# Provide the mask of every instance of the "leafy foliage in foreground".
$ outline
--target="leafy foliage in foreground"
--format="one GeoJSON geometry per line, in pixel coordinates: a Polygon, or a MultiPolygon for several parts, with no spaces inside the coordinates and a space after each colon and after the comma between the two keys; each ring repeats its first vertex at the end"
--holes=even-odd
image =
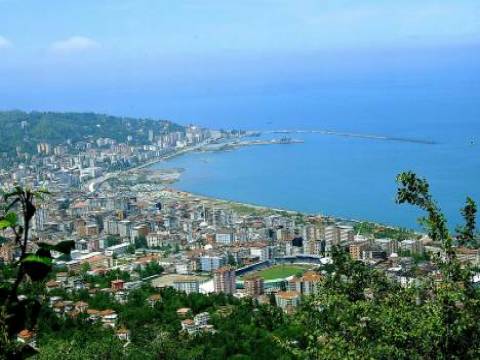
{"type": "MultiPolygon", "coordinates": [[[[169,287],[160,292],[162,300],[152,308],[145,299],[155,291],[149,287],[144,287],[130,294],[127,304],[122,305],[117,303],[114,308],[120,314],[120,323],[131,331],[131,343],[124,349],[124,343],[118,340],[112,330],[104,328],[97,324],[93,324],[81,318],[75,320],[59,318],[47,308],[41,313],[39,347],[41,348],[38,359],[117,359],[121,358],[134,359],[223,359],[229,358],[250,359],[268,359],[272,356],[281,359],[291,359],[275,340],[275,336],[295,336],[296,330],[279,309],[269,306],[258,306],[252,301],[240,301],[232,297],[221,294],[202,295],[178,293],[169,287]],[[190,307],[193,313],[208,311],[212,316],[211,322],[219,332],[213,334],[201,334],[192,337],[180,332],[180,320],[175,311],[182,307],[190,307]],[[226,315],[217,310],[228,310],[226,315]]],[[[102,304],[95,298],[86,299],[92,307],[102,308],[102,304]]],[[[62,294],[72,300],[83,298],[81,294],[62,294]]],[[[110,307],[111,303],[105,302],[103,306],[110,307]]]]}
{"type": "Polygon", "coordinates": [[[16,335],[22,330],[35,328],[42,305],[38,293],[32,292],[22,298],[18,297],[20,287],[28,278],[33,284],[32,289],[46,279],[52,269],[52,256],[51,251],[57,251],[68,255],[74,246],[74,241],[66,241],[53,245],[42,243],[36,243],[37,250],[31,253],[31,240],[29,236],[30,224],[36,211],[35,200],[42,198],[49,193],[44,190],[34,191],[17,186],[12,191],[3,193],[2,198],[0,217],[0,230],[7,230],[13,234],[13,238],[7,241],[8,245],[16,247],[20,255],[18,259],[9,270],[13,277],[13,281],[3,276],[7,273],[2,270],[0,280],[0,349],[2,349],[0,356],[4,356],[9,359],[22,359],[32,355],[35,351],[31,346],[18,344],[15,340],[16,335]],[[17,213],[22,217],[21,222],[17,213]]]}

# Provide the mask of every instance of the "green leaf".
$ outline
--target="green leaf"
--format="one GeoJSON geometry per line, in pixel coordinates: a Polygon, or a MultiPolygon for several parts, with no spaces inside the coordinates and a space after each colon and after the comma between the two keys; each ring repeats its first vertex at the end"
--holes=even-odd
{"type": "Polygon", "coordinates": [[[47,243],[39,242],[38,244],[37,242],[37,246],[39,246],[39,248],[47,250],[53,250],[54,247],[55,246],[47,243]]]}
{"type": "Polygon", "coordinates": [[[52,258],[50,250],[49,250],[45,248],[39,248],[36,253],[36,255],[44,257],[52,258]]]}
{"type": "Polygon", "coordinates": [[[47,265],[52,265],[52,259],[44,256],[41,256],[32,254],[28,254],[22,261],[23,264],[31,262],[41,263],[47,265]]]}
{"type": "Polygon", "coordinates": [[[16,213],[12,212],[8,212],[0,221],[0,230],[3,229],[16,226],[17,224],[18,218],[16,213]]]}
{"type": "Polygon", "coordinates": [[[3,219],[1,220],[0,221],[0,230],[6,229],[6,228],[10,227],[10,222],[8,220],[4,219],[3,219]]]}
{"type": "Polygon", "coordinates": [[[41,248],[47,250],[51,250],[63,253],[68,255],[75,246],[75,242],[70,240],[66,241],[63,241],[55,245],[53,245],[45,243],[38,243],[37,245],[41,248]]]}
{"type": "Polygon", "coordinates": [[[9,221],[11,225],[12,226],[16,225],[18,220],[17,214],[13,212],[10,212],[5,215],[5,220],[9,221]]]}
{"type": "Polygon", "coordinates": [[[44,256],[29,254],[22,260],[22,264],[25,271],[33,281],[40,281],[46,278],[48,274],[52,268],[52,259],[46,256],[44,256]]]}
{"type": "Polygon", "coordinates": [[[63,241],[59,243],[54,246],[54,250],[60,252],[64,254],[70,254],[71,250],[75,248],[75,242],[71,240],[67,241],[63,241]]]}

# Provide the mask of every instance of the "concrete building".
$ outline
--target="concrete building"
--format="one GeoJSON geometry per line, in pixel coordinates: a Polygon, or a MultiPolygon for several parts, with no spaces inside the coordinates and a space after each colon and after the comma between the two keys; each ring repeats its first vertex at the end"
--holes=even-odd
{"type": "Polygon", "coordinates": [[[354,228],[351,226],[344,225],[340,226],[337,226],[338,231],[338,235],[340,243],[343,244],[354,241],[354,237],[355,233],[354,232],[354,228]]]}
{"type": "Polygon", "coordinates": [[[424,250],[424,245],[423,245],[421,240],[412,239],[410,240],[405,240],[400,242],[400,250],[404,252],[408,252],[412,255],[414,255],[423,254],[424,250]]]}
{"type": "Polygon", "coordinates": [[[142,225],[133,226],[131,229],[130,234],[130,238],[131,242],[134,242],[135,240],[136,239],[143,236],[144,237],[146,237],[147,236],[149,232],[149,228],[148,225],[144,224],[140,224],[142,225]]]}
{"type": "Polygon", "coordinates": [[[181,325],[182,331],[184,331],[188,333],[190,335],[195,333],[199,330],[199,326],[195,324],[195,321],[191,319],[186,319],[181,321],[181,325]]]}
{"type": "Polygon", "coordinates": [[[300,277],[295,277],[289,281],[289,289],[303,295],[309,295],[314,294],[317,290],[323,278],[321,275],[313,271],[309,271],[304,274],[300,277]]]}
{"type": "Polygon", "coordinates": [[[174,280],[173,285],[174,288],[178,291],[182,291],[188,294],[193,293],[198,293],[199,291],[199,282],[196,278],[192,277],[184,276],[186,277],[180,277],[174,280]]]}
{"type": "Polygon", "coordinates": [[[290,241],[286,241],[285,246],[285,255],[290,256],[295,256],[303,253],[304,252],[303,247],[304,241],[302,237],[295,237],[290,241]]]}
{"type": "Polygon", "coordinates": [[[216,270],[218,269],[226,263],[224,258],[219,256],[211,256],[207,255],[205,256],[201,256],[200,259],[200,267],[201,271],[207,272],[211,272],[216,270]]]}
{"type": "Polygon", "coordinates": [[[120,237],[125,238],[130,238],[132,225],[131,221],[127,220],[123,220],[118,223],[118,230],[120,237]]]}
{"type": "Polygon", "coordinates": [[[45,229],[45,224],[47,221],[47,210],[44,208],[40,207],[38,208],[37,208],[33,219],[32,228],[37,231],[41,231],[45,229]]]}
{"type": "Polygon", "coordinates": [[[331,247],[336,245],[343,244],[354,241],[354,230],[352,226],[344,225],[330,225],[325,228],[325,238],[327,249],[327,251],[331,249],[331,247]]]}
{"type": "Polygon", "coordinates": [[[119,280],[115,280],[111,281],[111,287],[112,291],[119,291],[124,289],[125,280],[124,282],[124,280],[118,279],[119,280]]]}
{"type": "Polygon", "coordinates": [[[236,292],[236,276],[235,271],[231,266],[226,266],[215,270],[214,275],[214,292],[218,293],[222,292],[228,294],[232,294],[236,292]]]}
{"type": "Polygon", "coordinates": [[[219,230],[215,235],[215,239],[216,243],[226,245],[231,245],[235,240],[235,234],[233,230],[229,229],[222,229],[224,230],[219,230]]]}
{"type": "Polygon", "coordinates": [[[250,248],[250,254],[253,256],[257,257],[261,260],[259,261],[264,261],[270,259],[272,254],[271,247],[261,244],[263,245],[258,245],[250,248]]]}
{"type": "Polygon", "coordinates": [[[158,232],[151,233],[147,235],[146,236],[147,246],[151,248],[168,246],[168,245],[172,246],[176,244],[175,239],[169,232],[165,231],[156,231],[158,232]]]}
{"type": "Polygon", "coordinates": [[[275,298],[277,306],[281,308],[284,312],[288,313],[292,313],[294,312],[296,307],[300,304],[300,295],[298,292],[294,291],[279,291],[275,296],[275,298]]]}
{"type": "Polygon", "coordinates": [[[244,285],[245,293],[250,296],[253,297],[257,297],[263,294],[264,292],[264,280],[262,277],[253,275],[244,278],[244,285]]]}
{"type": "Polygon", "coordinates": [[[350,255],[354,260],[358,260],[363,258],[363,251],[365,251],[368,247],[370,242],[366,241],[358,241],[349,245],[349,251],[350,255]]]}
{"type": "Polygon", "coordinates": [[[194,321],[197,326],[203,326],[207,325],[209,320],[210,320],[210,314],[207,312],[203,312],[194,316],[194,321]]]}
{"type": "Polygon", "coordinates": [[[339,233],[337,227],[333,225],[328,225],[330,226],[325,227],[325,240],[328,248],[335,245],[338,245],[340,242],[339,233]]]}
{"type": "Polygon", "coordinates": [[[107,235],[119,235],[118,222],[119,221],[113,218],[107,218],[103,220],[104,233],[107,235]]]}
{"type": "Polygon", "coordinates": [[[394,239],[374,239],[374,244],[378,246],[383,250],[384,250],[387,255],[388,256],[389,256],[393,253],[397,253],[398,251],[398,241],[394,239]]]}
{"type": "Polygon", "coordinates": [[[125,254],[127,250],[130,245],[129,243],[123,243],[109,247],[105,249],[105,255],[107,256],[120,255],[125,254]]]}

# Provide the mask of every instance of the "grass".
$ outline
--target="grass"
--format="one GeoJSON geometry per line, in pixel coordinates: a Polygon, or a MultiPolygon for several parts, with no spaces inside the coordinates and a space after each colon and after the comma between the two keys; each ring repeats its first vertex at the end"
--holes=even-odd
{"type": "Polygon", "coordinates": [[[280,278],[284,278],[301,273],[302,273],[308,269],[308,266],[296,265],[278,265],[262,270],[255,272],[255,275],[261,276],[266,280],[270,280],[280,278]]]}

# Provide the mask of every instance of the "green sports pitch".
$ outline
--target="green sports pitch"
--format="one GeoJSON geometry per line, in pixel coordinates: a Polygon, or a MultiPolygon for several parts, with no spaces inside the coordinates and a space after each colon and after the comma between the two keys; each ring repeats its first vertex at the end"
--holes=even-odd
{"type": "Polygon", "coordinates": [[[276,265],[271,267],[254,272],[250,273],[246,276],[255,275],[262,276],[265,280],[280,279],[290,277],[290,276],[299,274],[304,272],[310,268],[310,266],[300,265],[276,265]]]}

